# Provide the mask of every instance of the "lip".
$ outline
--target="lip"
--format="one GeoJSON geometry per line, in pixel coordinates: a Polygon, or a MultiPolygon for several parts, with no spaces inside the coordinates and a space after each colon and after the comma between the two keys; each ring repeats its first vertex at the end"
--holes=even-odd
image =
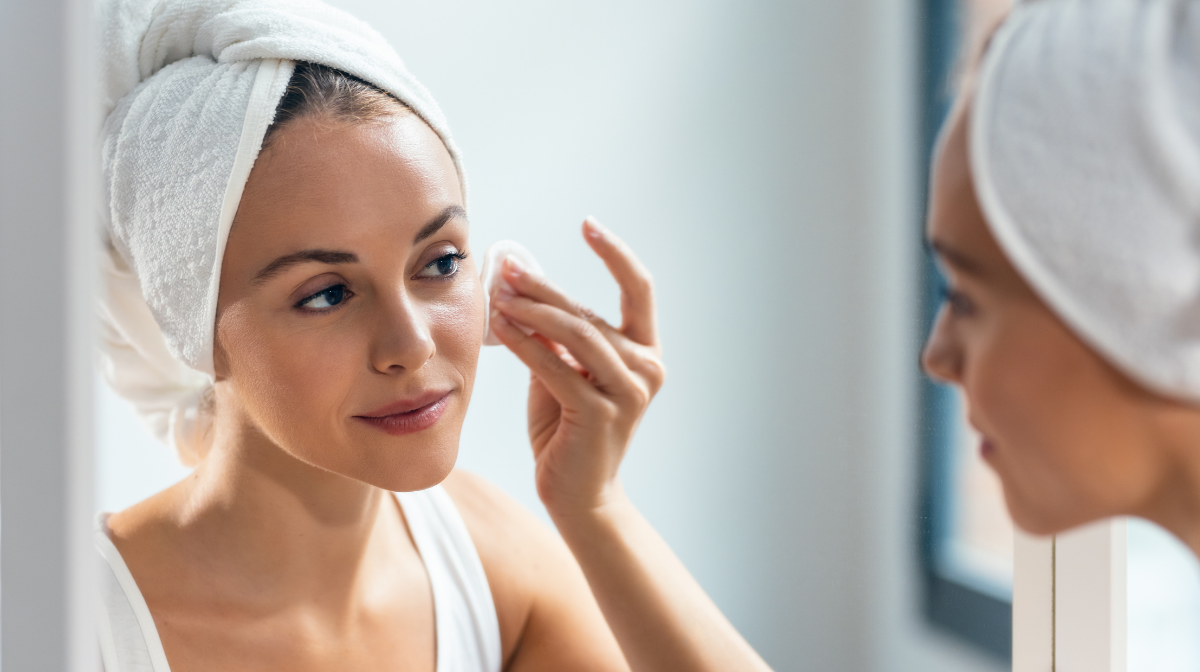
{"type": "Polygon", "coordinates": [[[431,391],[415,397],[399,400],[364,414],[353,416],[355,419],[393,436],[403,435],[422,431],[436,424],[446,409],[452,391],[431,391]]]}
{"type": "Polygon", "coordinates": [[[979,449],[981,457],[985,460],[993,455],[996,449],[995,446],[990,439],[982,438],[979,449]]]}

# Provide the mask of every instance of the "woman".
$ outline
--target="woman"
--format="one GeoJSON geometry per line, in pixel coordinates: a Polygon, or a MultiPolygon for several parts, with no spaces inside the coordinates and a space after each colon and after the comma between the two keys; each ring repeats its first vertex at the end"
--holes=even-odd
{"type": "Polygon", "coordinates": [[[102,517],[96,540],[103,560],[101,646],[106,671],[131,670],[660,670],[766,669],[623,494],[616,472],[639,420],[663,380],[651,285],[646,271],[619,239],[589,220],[583,234],[621,286],[623,324],[613,328],[510,259],[503,274],[516,295],[494,300],[490,328],[531,370],[529,425],[540,495],[563,537],[559,539],[495,488],[453,468],[484,332],[485,302],[470,245],[460,162],[437,106],[377,35],[351,18],[316,2],[234,2],[103,5],[110,112],[105,126],[105,173],[109,199],[107,286],[104,299],[106,374],[197,467],[187,479],[124,511],[102,517]]]}
{"type": "Polygon", "coordinates": [[[923,354],[924,367],[932,376],[959,386],[966,395],[971,423],[983,436],[982,455],[1000,476],[1010,512],[1018,526],[1038,534],[1052,534],[1108,516],[1139,515],[1161,524],[1200,554],[1200,317],[1196,282],[1200,269],[1197,247],[1200,136],[1200,90],[1195,85],[1200,64],[1200,4],[1191,0],[1047,0],[1019,5],[992,40],[975,81],[968,84],[940,140],[935,159],[928,237],[947,271],[949,290],[923,354]]]}

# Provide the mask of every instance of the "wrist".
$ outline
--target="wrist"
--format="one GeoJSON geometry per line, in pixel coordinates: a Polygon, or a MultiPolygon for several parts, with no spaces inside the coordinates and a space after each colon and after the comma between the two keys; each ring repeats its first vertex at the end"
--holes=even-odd
{"type": "Polygon", "coordinates": [[[585,498],[563,497],[543,498],[543,503],[556,527],[564,534],[569,530],[593,528],[597,525],[610,524],[623,515],[626,510],[632,506],[619,480],[614,480],[594,496],[585,498]]]}

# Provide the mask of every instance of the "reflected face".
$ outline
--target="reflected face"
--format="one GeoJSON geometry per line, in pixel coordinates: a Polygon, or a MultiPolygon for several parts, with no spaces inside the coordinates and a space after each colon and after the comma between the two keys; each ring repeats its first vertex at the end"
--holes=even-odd
{"type": "Polygon", "coordinates": [[[969,101],[956,109],[940,142],[934,163],[928,236],[941,261],[950,287],[923,352],[923,366],[932,377],[959,386],[965,394],[971,423],[983,436],[982,455],[1001,478],[1010,512],[1018,526],[1035,533],[1053,533],[1109,515],[1143,512],[1155,496],[1156,487],[1167,479],[1168,462],[1156,445],[1152,409],[1164,402],[1135,385],[1079,340],[1031,289],[1007,259],[990,232],[975,196],[968,158],[967,123],[970,113],[969,101]]]}
{"type": "Polygon", "coordinates": [[[481,346],[484,312],[481,284],[467,245],[468,229],[461,188],[452,159],[439,138],[418,116],[406,113],[364,124],[302,118],[279,130],[258,159],[247,184],[226,248],[221,274],[214,349],[218,421],[251,440],[269,443],[306,463],[386,489],[407,491],[440,483],[453,467],[481,346]]]}

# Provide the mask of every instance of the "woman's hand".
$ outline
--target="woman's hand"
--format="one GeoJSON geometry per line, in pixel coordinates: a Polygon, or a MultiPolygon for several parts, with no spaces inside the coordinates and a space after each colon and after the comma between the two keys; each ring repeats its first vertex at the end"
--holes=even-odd
{"type": "Polygon", "coordinates": [[[770,671],[767,666],[724,617],[663,540],[624,495],[616,474],[639,421],[664,379],[650,276],[625,244],[590,219],[584,223],[584,238],[607,266],[621,288],[622,325],[616,329],[562,294],[556,287],[507,261],[502,272],[519,295],[497,299],[491,319],[495,333],[531,370],[529,429],[535,455],[538,493],[582,571],[633,672],[668,670],[684,672],[770,671]]]}
{"type": "Polygon", "coordinates": [[[646,269],[623,242],[590,218],[583,225],[584,238],[609,269],[621,289],[622,325],[617,329],[572,300],[545,279],[531,274],[510,258],[504,262],[503,274],[519,295],[510,298],[498,297],[490,317],[496,336],[530,368],[532,376],[529,397],[529,431],[536,464],[536,479],[539,496],[553,517],[597,510],[621,494],[618,470],[634,432],[650,402],[662,385],[665,375],[657,329],[652,281],[646,269]],[[529,336],[513,324],[533,331],[529,336]]]}

